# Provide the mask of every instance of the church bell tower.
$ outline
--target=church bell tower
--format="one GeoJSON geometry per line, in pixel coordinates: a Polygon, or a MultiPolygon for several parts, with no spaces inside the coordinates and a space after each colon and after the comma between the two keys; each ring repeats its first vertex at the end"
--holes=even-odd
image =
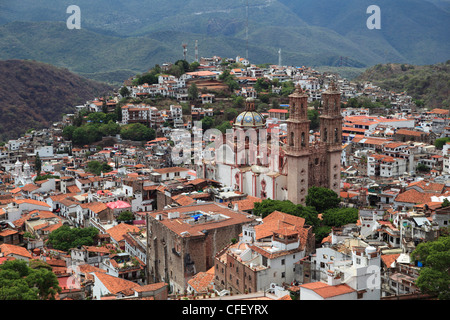
{"type": "Polygon", "coordinates": [[[309,152],[309,139],[310,121],[307,116],[308,101],[308,97],[298,84],[296,90],[289,96],[290,104],[289,118],[287,121],[287,144],[285,154],[286,152],[288,172],[287,179],[288,199],[295,204],[304,204],[308,189],[308,174],[309,152]]]}
{"type": "Polygon", "coordinates": [[[342,120],[343,118],[341,114],[341,94],[335,83],[336,82],[331,82],[327,90],[322,93],[322,113],[319,118],[320,120],[320,138],[321,142],[325,147],[327,159],[328,183],[328,188],[339,194],[340,190],[341,159],[342,145],[342,120]]]}

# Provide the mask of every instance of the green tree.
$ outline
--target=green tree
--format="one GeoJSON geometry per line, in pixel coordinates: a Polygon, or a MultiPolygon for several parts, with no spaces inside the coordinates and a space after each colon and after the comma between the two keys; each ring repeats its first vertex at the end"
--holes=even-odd
{"type": "Polygon", "coordinates": [[[135,123],[133,124],[129,124],[122,127],[121,126],[120,134],[123,139],[137,141],[149,141],[155,139],[156,134],[154,129],[146,126],[140,123],[135,123]]]}
{"type": "Polygon", "coordinates": [[[106,124],[101,125],[99,128],[99,130],[103,136],[112,136],[117,134],[120,133],[121,128],[119,124],[116,123],[111,120],[108,120],[110,121],[106,124]]]}
{"type": "Polygon", "coordinates": [[[309,188],[305,203],[307,206],[311,206],[315,208],[319,213],[324,213],[326,210],[338,207],[340,202],[340,198],[337,193],[330,189],[322,187],[312,186],[314,187],[309,188]]]}
{"type": "Polygon", "coordinates": [[[188,89],[188,97],[190,100],[194,100],[198,99],[198,88],[196,84],[194,83],[192,83],[188,89]]]}
{"type": "Polygon", "coordinates": [[[442,150],[443,146],[448,142],[450,142],[450,137],[443,137],[445,138],[440,138],[436,139],[434,144],[436,148],[442,150]]]}
{"type": "Polygon", "coordinates": [[[411,256],[415,261],[419,261],[424,265],[420,270],[416,283],[422,293],[436,294],[440,300],[450,300],[450,237],[446,236],[442,236],[434,241],[420,243],[412,253],[411,256]]]}
{"type": "Polygon", "coordinates": [[[99,176],[102,172],[104,173],[112,171],[112,167],[110,166],[105,162],[102,163],[94,160],[95,161],[90,161],[87,165],[87,169],[85,170],[99,176]]]}
{"type": "Polygon", "coordinates": [[[73,248],[84,245],[91,246],[94,242],[93,238],[97,236],[99,231],[95,227],[81,228],[71,228],[66,225],[64,225],[49,234],[47,244],[52,246],[53,248],[64,251],[68,251],[73,248]]]}
{"type": "Polygon", "coordinates": [[[255,90],[259,93],[263,91],[268,92],[271,87],[271,83],[270,79],[266,78],[258,78],[254,86],[255,90]]]}
{"type": "Polygon", "coordinates": [[[358,213],[358,209],[354,208],[333,208],[329,209],[323,213],[322,218],[323,224],[327,226],[334,227],[332,226],[339,227],[351,223],[356,223],[358,219],[359,215],[358,213]]]}
{"type": "Polygon", "coordinates": [[[230,122],[228,121],[223,121],[220,125],[215,128],[219,130],[223,133],[226,133],[227,129],[232,129],[232,126],[230,122]]]}
{"type": "Polygon", "coordinates": [[[214,119],[208,116],[205,116],[201,121],[203,130],[207,130],[213,127],[214,121],[214,119]]]}
{"type": "Polygon", "coordinates": [[[429,172],[431,170],[430,167],[429,167],[426,165],[422,163],[419,163],[416,168],[416,171],[421,172],[429,172]]]}
{"type": "Polygon", "coordinates": [[[232,120],[234,119],[238,116],[239,112],[239,111],[234,108],[226,108],[225,111],[225,116],[226,120],[232,120]]]}
{"type": "Polygon", "coordinates": [[[77,127],[75,126],[66,126],[63,130],[63,135],[64,139],[68,140],[72,140],[73,134],[73,133],[77,127]]]}
{"type": "Polygon", "coordinates": [[[151,85],[153,84],[157,84],[158,82],[158,77],[156,74],[152,73],[146,73],[141,76],[137,78],[136,84],[138,85],[147,84],[151,85]]]}
{"type": "Polygon", "coordinates": [[[120,95],[123,97],[127,97],[131,94],[130,93],[129,89],[125,86],[123,86],[119,91],[120,95]]]}
{"type": "Polygon", "coordinates": [[[0,266],[0,300],[51,300],[55,299],[55,295],[61,291],[56,275],[50,270],[48,268],[40,267],[33,269],[24,260],[15,260],[11,261],[7,261],[0,266]]]}
{"type": "Polygon", "coordinates": [[[134,220],[134,216],[132,212],[128,211],[124,211],[120,213],[116,219],[119,222],[125,222],[134,220]]]}
{"type": "Polygon", "coordinates": [[[319,114],[318,110],[312,109],[308,109],[307,114],[308,118],[311,122],[310,123],[310,128],[311,130],[315,130],[319,128],[320,124],[319,118],[319,114]]]}
{"type": "Polygon", "coordinates": [[[42,162],[40,158],[39,153],[37,153],[35,159],[35,163],[34,161],[35,170],[38,178],[41,174],[42,168],[42,162]]]}

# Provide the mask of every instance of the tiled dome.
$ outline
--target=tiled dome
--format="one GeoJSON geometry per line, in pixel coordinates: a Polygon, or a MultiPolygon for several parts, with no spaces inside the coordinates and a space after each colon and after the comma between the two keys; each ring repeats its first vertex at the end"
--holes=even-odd
{"type": "Polygon", "coordinates": [[[256,110],[255,112],[253,99],[247,99],[246,104],[247,104],[246,109],[245,111],[239,114],[236,118],[234,122],[234,127],[239,128],[260,128],[265,127],[265,121],[264,117],[258,112],[256,110]]]}

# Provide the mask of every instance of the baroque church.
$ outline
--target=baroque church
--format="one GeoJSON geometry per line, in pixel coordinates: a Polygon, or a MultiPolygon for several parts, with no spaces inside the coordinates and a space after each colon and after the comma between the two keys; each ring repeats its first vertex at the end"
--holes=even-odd
{"type": "Polygon", "coordinates": [[[277,129],[267,130],[264,117],[255,108],[255,102],[251,99],[247,99],[245,111],[238,115],[234,120],[233,129],[228,132],[220,145],[216,145],[216,152],[213,160],[203,160],[197,167],[197,177],[221,181],[224,185],[246,194],[264,199],[289,200],[296,204],[305,204],[308,187],[316,186],[325,187],[331,189],[339,195],[340,189],[341,157],[342,145],[342,120],[340,104],[341,94],[335,83],[331,83],[326,91],[322,93],[320,124],[320,132],[318,136],[311,134],[310,125],[307,114],[308,104],[308,96],[299,85],[289,97],[289,117],[287,121],[287,136],[281,136],[277,129]]]}
{"type": "Polygon", "coordinates": [[[23,164],[18,160],[17,160],[14,167],[14,171],[12,175],[14,179],[14,185],[17,187],[32,183],[33,182],[31,168],[27,161],[23,164]]]}

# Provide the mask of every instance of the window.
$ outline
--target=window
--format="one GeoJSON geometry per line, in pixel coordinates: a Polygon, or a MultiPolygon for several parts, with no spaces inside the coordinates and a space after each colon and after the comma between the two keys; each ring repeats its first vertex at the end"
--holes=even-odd
{"type": "Polygon", "coordinates": [[[282,259],[281,261],[281,265],[285,265],[285,259],[282,259]]]}
{"type": "Polygon", "coordinates": [[[285,278],[285,272],[282,272],[281,277],[284,278],[285,278]]]}

